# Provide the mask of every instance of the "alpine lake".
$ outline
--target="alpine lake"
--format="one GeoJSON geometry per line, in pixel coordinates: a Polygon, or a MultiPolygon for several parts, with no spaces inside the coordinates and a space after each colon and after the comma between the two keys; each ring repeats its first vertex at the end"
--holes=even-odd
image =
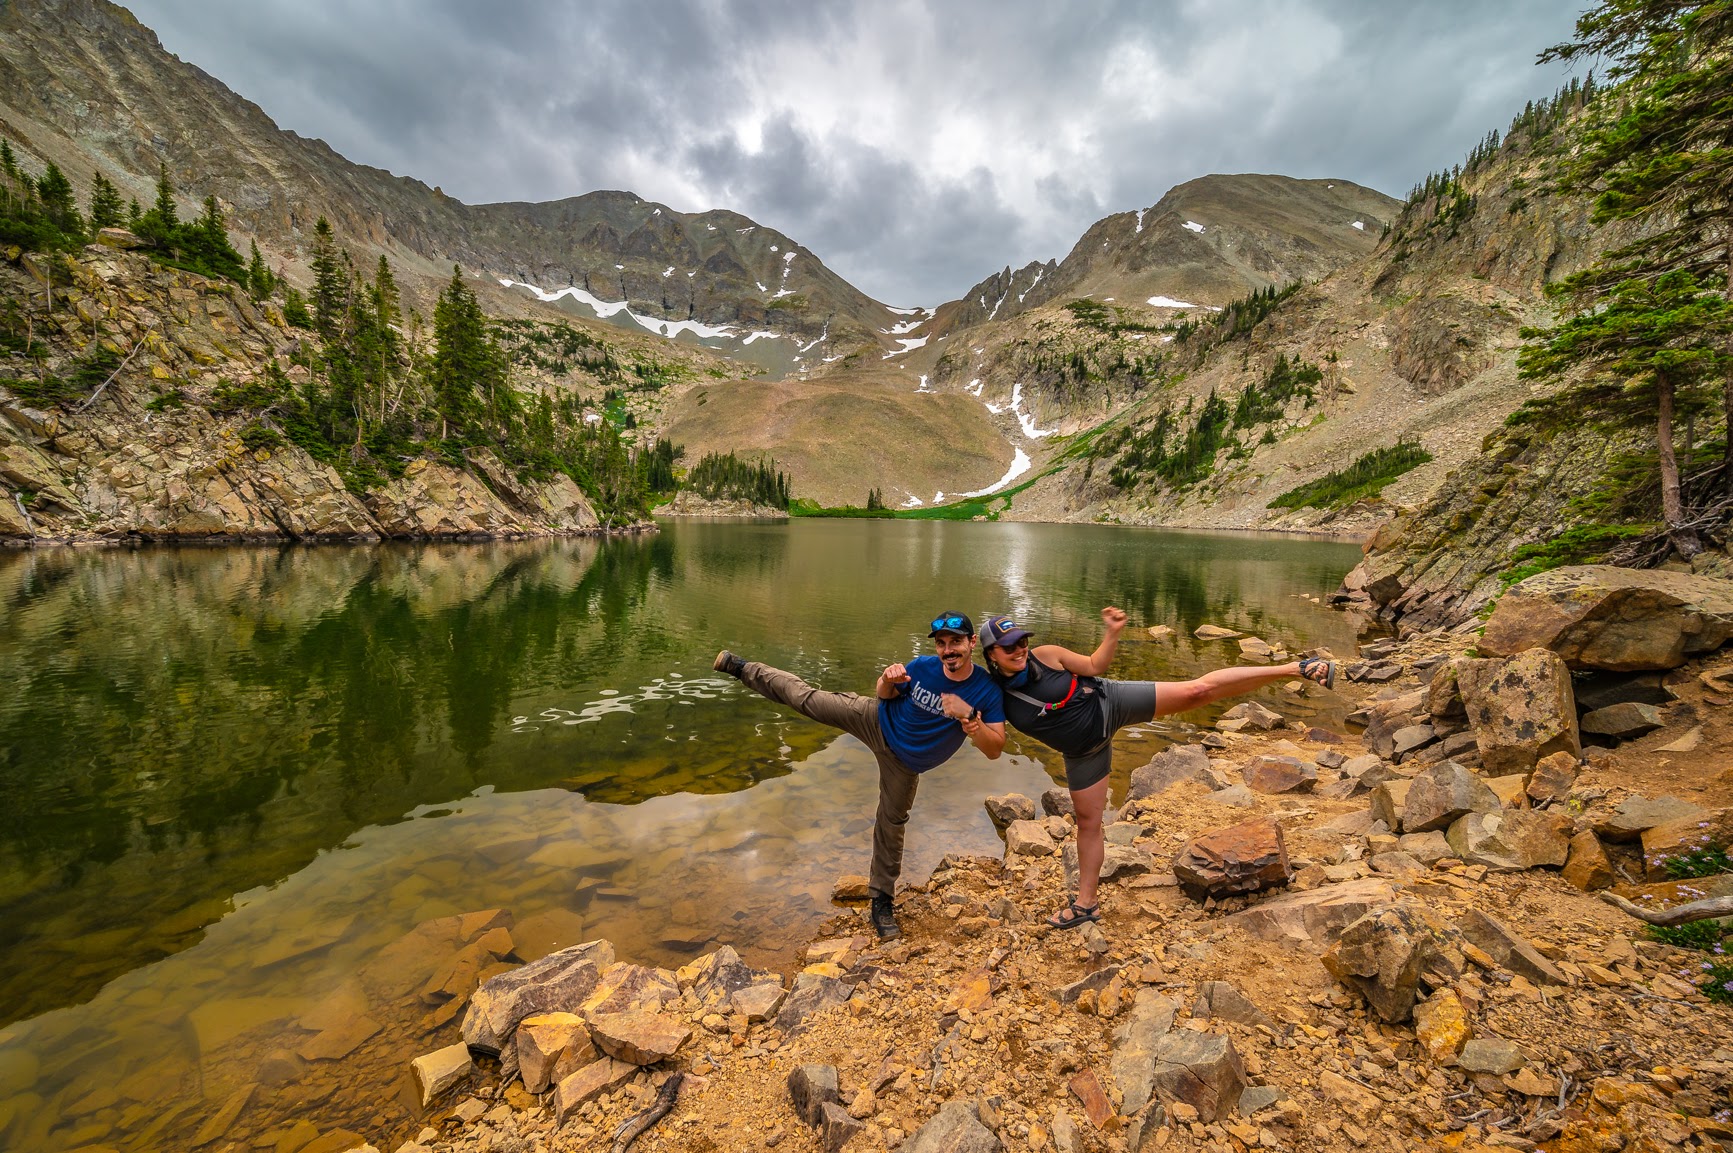
{"type": "MultiPolygon", "coordinates": [[[[1093,649],[1104,604],[1123,606],[1132,618],[1110,676],[1175,681],[1239,660],[1237,645],[1190,636],[1200,623],[1231,626],[1295,650],[1319,644],[1352,653],[1359,621],[1320,603],[1359,557],[1353,544],[1278,536],[1007,523],[799,520],[792,522],[680,521],[638,536],[499,543],[47,550],[0,553],[0,1124],[5,1150],[266,1148],[298,1120],[355,1130],[388,1150],[424,1122],[409,1084],[410,1059],[458,1040],[461,1009],[403,975],[438,970],[440,943],[415,926],[475,910],[509,909],[519,959],[605,936],[622,960],[676,967],[727,943],[753,964],[786,969],[833,906],[832,881],[867,870],[877,767],[862,744],[752,695],[710,667],[719,647],[784,667],[823,687],[868,693],[880,667],[930,651],[926,622],[939,611],[1011,612],[1043,642],[1093,649]]],[[[922,880],[945,854],[1003,851],[981,803],[987,793],[1039,793],[1061,779],[1058,755],[1014,733],[1003,758],[989,762],[971,747],[924,778],[909,830],[904,880],[922,880]]],[[[1115,745],[1114,795],[1137,766],[1229,705],[1122,731],[1115,745]]],[[[1255,696],[1288,716],[1339,728],[1346,702],[1319,689],[1297,697],[1277,686],[1255,696]]]]}

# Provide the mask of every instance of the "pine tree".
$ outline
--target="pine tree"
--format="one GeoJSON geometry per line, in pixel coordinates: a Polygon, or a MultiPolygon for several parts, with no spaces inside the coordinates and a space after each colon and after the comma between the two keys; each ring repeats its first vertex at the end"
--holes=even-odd
{"type": "Polygon", "coordinates": [[[285,323],[311,332],[315,326],[307,307],[305,297],[295,286],[285,283],[283,312],[285,323]]]}
{"type": "MultiPolygon", "coordinates": [[[[1591,120],[1561,180],[1564,188],[1594,193],[1594,222],[1643,221],[1651,225],[1640,240],[1605,253],[1595,267],[1571,280],[1569,297],[1579,309],[1593,309],[1620,292],[1632,277],[1658,278],[1683,270],[1702,284],[1717,283],[1733,296],[1733,99],[1733,6],[1725,0],[1607,0],[1578,18],[1576,39],[1542,54],[1541,60],[1598,57],[1613,60],[1612,77],[1623,82],[1600,101],[1601,113],[1591,120]]],[[[1721,381],[1722,414],[1726,423],[1722,483],[1733,492],[1733,369],[1721,381]]]]}
{"type": "Polygon", "coordinates": [[[343,257],[336,244],[330,224],[323,215],[316,220],[310,265],[314,278],[311,301],[315,329],[328,341],[334,339],[347,311],[349,278],[346,274],[343,257]]]}
{"type": "Polygon", "coordinates": [[[1702,550],[1701,543],[1687,525],[1676,452],[1674,422],[1682,400],[1688,401],[1701,380],[1733,370],[1733,357],[1723,347],[1733,329],[1733,306],[1725,297],[1705,292],[1688,272],[1675,271],[1655,279],[1633,278],[1605,294],[1598,309],[1581,312],[1553,329],[1523,329],[1523,336],[1533,342],[1518,354],[1520,376],[1544,379],[1587,368],[1591,383],[1553,402],[1581,419],[1585,412],[1602,421],[1652,419],[1655,425],[1663,521],[1675,545],[1686,558],[1702,550]]]}
{"type": "Polygon", "coordinates": [[[449,425],[466,428],[481,415],[483,395],[494,406],[503,377],[503,362],[487,331],[485,318],[473,293],[463,282],[461,268],[454,266],[453,275],[436,304],[434,318],[435,349],[431,371],[436,407],[449,425]]]}
{"type": "Polygon", "coordinates": [[[0,137],[0,170],[8,179],[16,181],[20,175],[15,155],[8,141],[0,137]]]}
{"type": "Polygon", "coordinates": [[[191,225],[178,230],[194,267],[206,274],[233,280],[245,284],[248,272],[238,252],[233,247],[228,236],[224,219],[215,196],[208,195],[204,198],[202,215],[191,225]]]}
{"type": "Polygon", "coordinates": [[[43,174],[37,181],[37,196],[48,221],[74,243],[81,242],[85,237],[84,222],[78,211],[72,184],[54,162],[49,161],[43,174]]]}
{"type": "Polygon", "coordinates": [[[255,240],[250,244],[250,258],[246,275],[246,282],[250,296],[255,300],[263,301],[275,294],[276,278],[266,264],[255,240]]]}
{"type": "Polygon", "coordinates": [[[93,233],[103,228],[119,226],[125,219],[125,207],[118,191],[112,183],[99,171],[93,176],[89,203],[89,223],[93,233]]]}
{"type": "Polygon", "coordinates": [[[140,236],[158,247],[173,250],[176,246],[180,224],[171,183],[164,163],[159,167],[156,196],[153,206],[138,218],[136,228],[140,236]]]}

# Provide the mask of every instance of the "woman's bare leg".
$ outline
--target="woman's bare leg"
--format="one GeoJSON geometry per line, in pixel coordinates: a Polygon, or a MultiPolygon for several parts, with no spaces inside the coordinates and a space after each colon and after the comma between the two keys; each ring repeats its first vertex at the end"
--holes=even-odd
{"type": "Polygon", "coordinates": [[[1245,694],[1277,682],[1301,677],[1299,663],[1271,667],[1234,667],[1215,670],[1193,680],[1182,682],[1159,682],[1156,694],[1156,716],[1162,716],[1187,711],[1224,699],[1245,694]]]}
{"type": "MultiPolygon", "coordinates": [[[[1109,790],[1109,780],[1105,778],[1086,789],[1071,791],[1076,820],[1079,883],[1076,902],[1080,907],[1096,906],[1099,877],[1104,858],[1103,816],[1109,790]]],[[[1069,909],[1058,914],[1062,920],[1071,920],[1069,909]]]]}

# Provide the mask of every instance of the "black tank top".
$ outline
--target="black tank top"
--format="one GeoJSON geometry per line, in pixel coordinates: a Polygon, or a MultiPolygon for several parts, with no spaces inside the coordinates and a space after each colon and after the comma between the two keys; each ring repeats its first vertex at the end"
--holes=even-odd
{"type": "Polygon", "coordinates": [[[992,668],[993,679],[1004,693],[1003,701],[1007,720],[1019,731],[1036,738],[1063,754],[1077,756],[1094,751],[1106,740],[1103,699],[1096,677],[1074,677],[1070,673],[1044,665],[1030,652],[1025,673],[1021,678],[1007,678],[992,668]],[[1018,694],[1051,706],[1065,700],[1063,707],[1045,710],[1013,694],[1018,694]]]}

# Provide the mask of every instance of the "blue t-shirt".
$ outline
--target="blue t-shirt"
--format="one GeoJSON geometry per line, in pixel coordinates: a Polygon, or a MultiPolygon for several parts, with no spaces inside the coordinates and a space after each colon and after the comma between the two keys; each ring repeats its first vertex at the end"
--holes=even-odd
{"type": "Polygon", "coordinates": [[[939,657],[927,654],[905,664],[910,680],[899,686],[899,696],[879,701],[879,721],[886,744],[905,766],[918,774],[946,762],[967,739],[958,721],[944,714],[940,694],[952,692],[980,710],[982,722],[999,723],[1005,720],[1001,693],[984,669],[974,665],[967,681],[954,681],[946,676],[939,657]]]}

